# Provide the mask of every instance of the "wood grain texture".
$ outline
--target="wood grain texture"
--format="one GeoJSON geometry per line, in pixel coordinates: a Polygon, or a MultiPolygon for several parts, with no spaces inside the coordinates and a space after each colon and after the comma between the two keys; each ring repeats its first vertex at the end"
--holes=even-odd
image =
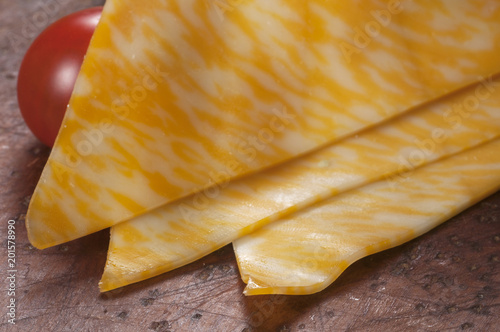
{"type": "Polygon", "coordinates": [[[97,285],[105,263],[109,232],[103,231],[69,243],[41,251],[32,248],[27,239],[24,221],[28,201],[49,153],[29,132],[19,114],[15,93],[16,75],[22,57],[30,42],[49,22],[78,9],[102,4],[103,0],[91,1],[44,0],[35,2],[0,0],[0,125],[0,222],[1,256],[0,331],[280,331],[496,331],[500,323],[500,192],[492,196],[425,235],[409,243],[362,260],[350,267],[336,282],[321,293],[308,296],[274,296],[246,297],[241,294],[244,286],[239,277],[232,249],[228,246],[194,263],[161,276],[105,294],[99,294],[97,285]],[[6,308],[9,297],[7,293],[7,221],[16,219],[16,258],[17,262],[16,287],[17,318],[15,326],[7,323],[6,308]]]}

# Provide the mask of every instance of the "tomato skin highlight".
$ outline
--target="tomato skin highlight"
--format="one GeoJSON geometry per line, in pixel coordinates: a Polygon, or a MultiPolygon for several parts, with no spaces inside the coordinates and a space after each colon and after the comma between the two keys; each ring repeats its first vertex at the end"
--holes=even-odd
{"type": "Polygon", "coordinates": [[[64,17],[48,26],[32,43],[22,61],[19,72],[17,84],[17,94],[20,111],[28,127],[39,140],[47,146],[52,147],[58,133],[77,77],[92,36],[102,13],[102,7],[95,7],[79,11],[64,17]]]}

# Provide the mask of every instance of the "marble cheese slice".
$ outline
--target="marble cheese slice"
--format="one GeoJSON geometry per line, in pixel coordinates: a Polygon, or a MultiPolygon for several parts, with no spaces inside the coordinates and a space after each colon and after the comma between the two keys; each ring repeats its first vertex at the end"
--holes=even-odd
{"type": "Polygon", "coordinates": [[[242,279],[247,284],[244,293],[248,295],[271,294],[311,294],[322,290],[331,284],[350,264],[363,257],[401,244],[426,232],[499,189],[500,185],[500,139],[496,140],[441,161],[427,165],[405,175],[405,179],[394,186],[385,181],[380,181],[324,201],[265,227],[233,243],[242,279]]]}
{"type": "Polygon", "coordinates": [[[44,248],[77,238],[124,221],[169,202],[211,186],[217,182],[216,174],[224,173],[229,178],[239,177],[279,163],[394,116],[417,105],[489,76],[500,69],[500,4],[495,0],[386,1],[370,0],[352,2],[315,0],[150,0],[143,2],[132,0],[108,0],[78,77],[60,133],[32,198],[27,217],[28,238],[35,247],[44,248]]]}
{"type": "Polygon", "coordinates": [[[478,84],[394,119],[389,122],[287,163],[236,181],[229,182],[220,174],[221,183],[208,189],[112,227],[107,261],[100,285],[101,291],[106,291],[155,276],[191,262],[231,242],[255,229],[314,203],[365,184],[382,179],[395,186],[405,178],[397,174],[420,167],[429,162],[464,150],[498,137],[500,133],[500,91],[494,79],[491,85],[478,84]],[[465,106],[469,100],[475,100],[474,107],[465,106]]]}

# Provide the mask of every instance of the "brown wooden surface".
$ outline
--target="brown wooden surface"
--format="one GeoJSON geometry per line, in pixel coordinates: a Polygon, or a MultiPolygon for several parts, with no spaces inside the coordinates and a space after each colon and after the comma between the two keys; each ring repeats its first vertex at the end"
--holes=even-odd
{"type": "Polygon", "coordinates": [[[102,4],[101,0],[93,1],[44,0],[40,1],[0,0],[0,222],[1,256],[0,331],[289,331],[500,331],[500,192],[427,234],[407,244],[364,259],[353,265],[331,286],[323,292],[309,296],[276,296],[246,297],[242,295],[243,286],[230,245],[190,265],[147,281],[105,294],[99,294],[97,285],[105,262],[109,231],[103,231],[69,243],[41,251],[32,248],[27,239],[24,220],[28,202],[49,152],[29,132],[19,114],[15,93],[16,73],[25,50],[35,35],[50,21],[81,8],[102,4]],[[7,276],[7,221],[16,219],[16,325],[7,324],[8,287],[7,276]]]}

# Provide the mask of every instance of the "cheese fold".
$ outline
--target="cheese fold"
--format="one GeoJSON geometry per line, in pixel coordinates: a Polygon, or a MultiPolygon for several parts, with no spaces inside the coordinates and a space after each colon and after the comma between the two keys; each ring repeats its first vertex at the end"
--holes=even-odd
{"type": "Polygon", "coordinates": [[[497,80],[492,80],[490,86],[480,83],[394,119],[384,124],[277,167],[231,182],[221,176],[221,184],[170,204],[113,227],[108,252],[108,257],[100,285],[101,291],[106,291],[155,276],[191,262],[275,220],[340,193],[377,180],[384,179],[397,186],[400,174],[441,158],[463,151],[498,137],[500,133],[500,89],[496,89],[497,80]],[[472,97],[478,100],[477,106],[466,110],[464,105],[472,97]],[[484,94],[480,100],[476,96],[478,91],[484,94]]]}
{"type": "Polygon", "coordinates": [[[242,279],[247,285],[244,291],[245,295],[279,294],[311,294],[322,290],[331,284],[350,264],[363,257],[401,244],[426,232],[499,189],[500,183],[500,139],[493,141],[438,162],[432,163],[407,174],[394,187],[390,182],[380,181],[340,195],[320,203],[267,226],[233,243],[242,279]]]}
{"type": "Polygon", "coordinates": [[[498,55],[500,48],[500,4],[493,0],[387,1],[370,0],[349,2],[314,0],[243,0],[239,1],[159,0],[108,0],[79,74],[60,133],[31,200],[26,222],[30,241],[36,248],[45,248],[77,238],[138,216],[164,204],[212,186],[224,175],[224,179],[239,177],[285,161],[392,117],[420,104],[487,77],[500,70],[498,55]]]}

